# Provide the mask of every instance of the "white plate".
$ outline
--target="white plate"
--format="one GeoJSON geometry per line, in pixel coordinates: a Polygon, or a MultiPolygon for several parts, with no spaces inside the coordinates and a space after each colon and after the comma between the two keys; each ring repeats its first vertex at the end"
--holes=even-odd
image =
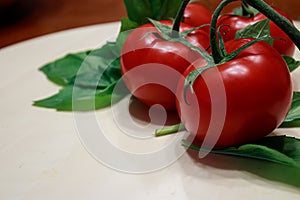
{"type": "MultiPolygon", "coordinates": [[[[117,33],[119,28],[119,23],[106,24],[81,28],[57,33],[20,43],[0,50],[0,114],[0,199],[10,200],[15,199],[29,200],[42,199],[91,199],[137,199],[176,199],[180,200],[191,199],[279,199],[300,199],[300,172],[295,170],[260,161],[222,156],[209,156],[201,160],[197,158],[197,153],[184,153],[178,160],[160,170],[149,173],[133,174],[121,172],[108,167],[109,164],[99,158],[89,145],[84,146],[78,135],[78,115],[72,113],[55,111],[31,106],[32,101],[48,96],[57,92],[59,87],[50,83],[38,69],[42,65],[68,53],[95,48],[117,33]]],[[[141,141],[125,135],[118,135],[118,128],[114,121],[111,109],[106,109],[90,114],[81,114],[79,117],[94,117],[100,123],[106,124],[104,129],[108,139],[122,150],[129,153],[143,149],[148,152],[153,148],[160,148],[176,136],[170,136],[163,138],[145,138],[141,141]]],[[[280,133],[300,137],[300,129],[277,130],[280,133]]],[[[300,69],[293,74],[295,89],[299,90],[300,69]]],[[[109,151],[102,146],[98,146],[102,153],[109,151]]],[[[127,162],[126,158],[119,158],[121,165],[127,162]]],[[[300,58],[298,51],[295,56],[300,58]]],[[[96,147],[99,141],[94,141],[96,147]]],[[[117,115],[125,114],[120,111],[117,115]]]]}

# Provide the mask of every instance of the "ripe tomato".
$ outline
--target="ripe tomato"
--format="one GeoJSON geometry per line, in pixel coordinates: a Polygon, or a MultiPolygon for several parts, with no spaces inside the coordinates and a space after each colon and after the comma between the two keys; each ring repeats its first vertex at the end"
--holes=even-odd
{"type": "MultiPolygon", "coordinates": [[[[123,46],[121,56],[121,70],[124,82],[132,94],[147,105],[150,106],[157,104],[164,106],[168,110],[176,110],[174,90],[181,75],[188,66],[200,56],[200,55],[181,43],[168,41],[152,33],[160,34],[158,30],[151,24],[146,24],[134,30],[127,38],[123,46]]],[[[204,49],[209,47],[209,37],[207,33],[201,30],[197,30],[187,36],[187,40],[194,45],[204,49]]],[[[182,31],[190,30],[192,27],[182,23],[180,30],[182,31]]],[[[172,21],[161,21],[161,23],[170,26],[172,25],[172,21]]]]}
{"type": "MultiPolygon", "coordinates": [[[[185,23],[191,26],[196,27],[203,25],[209,25],[211,21],[212,15],[210,11],[204,6],[197,3],[189,3],[186,8],[184,14],[184,23],[185,23]]],[[[208,32],[209,32],[209,26],[206,26],[202,28],[204,30],[208,32]]]]}
{"type": "MultiPolygon", "coordinates": [[[[184,98],[184,78],[179,81],[176,95],[178,99],[177,104],[177,108],[182,121],[189,132],[195,136],[197,142],[201,142],[205,141],[212,145],[216,144],[215,148],[220,148],[252,142],[269,134],[281,124],[289,110],[292,98],[292,85],[289,71],[285,62],[277,51],[266,43],[261,41],[251,46],[243,51],[236,57],[233,60],[207,70],[197,78],[193,86],[194,94],[188,88],[186,96],[188,105],[184,98]],[[218,133],[215,129],[222,123],[222,116],[224,113],[224,124],[218,133]],[[207,132],[210,127],[210,139],[206,140],[207,132]],[[221,105],[220,109],[212,109],[221,105]],[[224,88],[222,97],[222,87],[224,88]]],[[[226,42],[225,46],[228,52],[234,51],[252,39],[240,39],[226,42]]],[[[194,69],[203,67],[205,63],[203,59],[199,59],[184,72],[185,77],[194,69]]]]}
{"type": "MultiPolygon", "coordinates": [[[[252,17],[247,17],[231,15],[224,15],[219,18],[218,22],[218,26],[224,26],[221,30],[221,31],[224,41],[228,41],[234,39],[236,32],[250,25],[265,19],[267,17],[260,13],[252,17]]],[[[278,50],[279,53],[284,55],[293,56],[295,48],[295,46],[291,39],[273,22],[271,20],[270,25],[270,29],[271,35],[275,40],[273,46],[274,48],[278,50]]],[[[279,9],[277,8],[273,8],[279,13],[287,18],[292,22],[292,21],[288,16],[288,15],[279,9]]]]}

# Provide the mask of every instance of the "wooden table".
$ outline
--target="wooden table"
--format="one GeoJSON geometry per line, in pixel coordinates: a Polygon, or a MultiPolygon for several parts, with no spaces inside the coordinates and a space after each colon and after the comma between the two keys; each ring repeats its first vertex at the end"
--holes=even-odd
{"type": "MultiPolygon", "coordinates": [[[[0,0],[0,48],[21,41],[38,36],[62,30],[83,26],[108,22],[117,21],[126,16],[125,8],[122,0],[25,0],[0,0]]],[[[300,0],[290,0],[286,1],[280,0],[270,0],[267,2],[279,7],[290,14],[294,19],[298,19],[299,16],[300,0]]],[[[200,0],[201,3],[207,5],[212,11],[219,0],[200,0]]]]}

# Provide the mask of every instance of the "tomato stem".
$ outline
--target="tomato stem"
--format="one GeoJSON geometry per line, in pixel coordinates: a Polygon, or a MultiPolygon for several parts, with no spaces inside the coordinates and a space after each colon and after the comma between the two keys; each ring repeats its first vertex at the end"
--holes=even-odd
{"type": "Polygon", "coordinates": [[[290,38],[292,40],[299,50],[300,50],[300,33],[299,31],[288,19],[281,15],[270,6],[262,0],[245,0],[248,4],[259,11],[267,17],[283,30],[290,38]]]}
{"type": "Polygon", "coordinates": [[[175,20],[173,24],[172,31],[172,36],[173,38],[177,38],[179,37],[180,25],[182,19],[184,15],[184,12],[186,7],[190,1],[191,0],[182,0],[182,3],[180,8],[176,16],[175,20]]]}
{"type": "Polygon", "coordinates": [[[155,137],[159,137],[168,135],[177,133],[181,131],[184,131],[185,129],[183,125],[184,124],[179,123],[181,124],[178,124],[171,126],[164,127],[160,129],[157,129],[155,133],[155,137]]]}
{"type": "Polygon", "coordinates": [[[212,54],[213,59],[215,64],[217,64],[221,62],[223,58],[222,53],[219,46],[217,35],[217,21],[224,7],[231,3],[232,2],[237,1],[239,0],[224,0],[220,2],[213,14],[211,23],[210,32],[210,42],[212,54]]]}
{"type": "Polygon", "coordinates": [[[248,17],[250,18],[254,16],[255,15],[254,13],[245,0],[242,0],[242,14],[244,17],[248,17]]]}

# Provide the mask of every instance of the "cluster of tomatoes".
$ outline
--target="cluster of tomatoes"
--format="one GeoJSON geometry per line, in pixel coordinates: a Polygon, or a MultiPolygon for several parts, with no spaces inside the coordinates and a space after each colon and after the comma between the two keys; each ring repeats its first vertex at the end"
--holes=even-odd
{"type": "MultiPolygon", "coordinates": [[[[207,65],[207,61],[196,51],[179,42],[165,40],[155,26],[151,23],[139,27],[130,34],[124,44],[121,59],[121,69],[125,83],[133,95],[149,106],[160,104],[168,110],[177,110],[180,117],[187,130],[194,135],[198,142],[202,142],[208,138],[207,143],[219,148],[241,144],[253,141],[265,136],[270,133],[281,124],[289,110],[292,98],[292,85],[289,71],[285,62],[280,54],[292,56],[295,48],[293,43],[281,29],[271,22],[270,27],[270,33],[274,40],[273,47],[263,41],[257,42],[244,50],[232,60],[222,63],[216,63],[216,67],[206,70],[197,77],[191,87],[186,87],[186,77],[193,71],[207,65]]],[[[193,45],[206,51],[210,54],[210,38],[209,33],[212,14],[208,9],[198,3],[189,3],[186,8],[184,14],[184,20],[180,25],[180,33],[202,25],[204,26],[188,34],[185,39],[193,45]]],[[[266,18],[261,13],[250,17],[238,16],[230,14],[219,17],[217,25],[225,42],[225,49],[228,54],[236,50],[253,39],[234,39],[235,33],[249,25],[266,18]]],[[[171,27],[174,22],[164,19],[161,23],[171,27]]],[[[282,14],[286,16],[283,12],[278,10],[282,14]]]]}

